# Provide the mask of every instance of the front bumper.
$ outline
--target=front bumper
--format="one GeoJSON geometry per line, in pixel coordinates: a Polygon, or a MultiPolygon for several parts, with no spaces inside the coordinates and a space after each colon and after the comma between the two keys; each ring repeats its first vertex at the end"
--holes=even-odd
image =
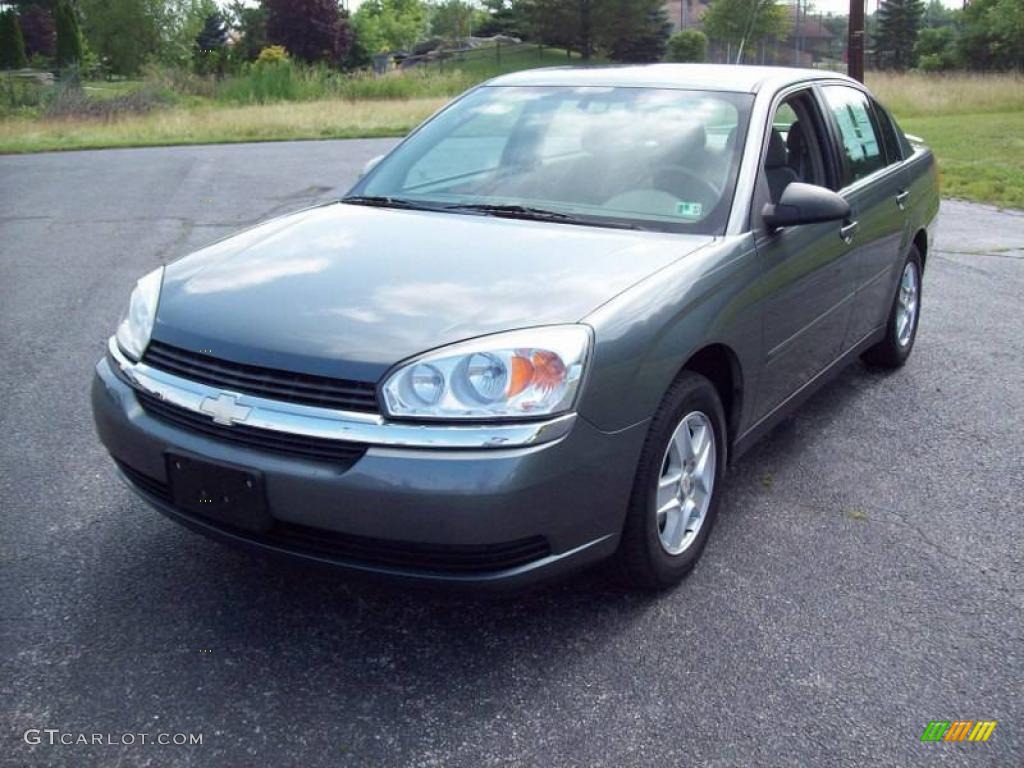
{"type": "Polygon", "coordinates": [[[369,446],[353,464],[338,465],[325,458],[294,455],[222,440],[165,420],[146,408],[134,387],[115,372],[108,357],[98,363],[91,394],[97,432],[131,487],[160,512],[206,535],[232,543],[367,573],[410,580],[482,586],[511,586],[529,583],[595,562],[613,553],[617,544],[647,423],[641,423],[615,433],[605,433],[578,416],[567,433],[554,440],[515,448],[457,448],[369,446]],[[169,495],[165,456],[168,449],[261,472],[273,525],[266,535],[231,528],[174,507],[169,495]],[[519,563],[514,553],[532,558],[519,563]]]}

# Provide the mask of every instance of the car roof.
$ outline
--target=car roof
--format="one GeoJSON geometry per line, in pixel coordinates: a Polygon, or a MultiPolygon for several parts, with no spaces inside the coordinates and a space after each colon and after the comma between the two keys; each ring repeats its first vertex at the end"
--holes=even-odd
{"type": "Polygon", "coordinates": [[[525,70],[496,77],[485,84],[495,86],[568,86],[639,87],[708,90],[755,93],[766,86],[774,90],[788,85],[811,80],[836,79],[855,81],[839,73],[821,70],[759,66],[710,64],[660,64],[611,66],[555,67],[525,70]]]}

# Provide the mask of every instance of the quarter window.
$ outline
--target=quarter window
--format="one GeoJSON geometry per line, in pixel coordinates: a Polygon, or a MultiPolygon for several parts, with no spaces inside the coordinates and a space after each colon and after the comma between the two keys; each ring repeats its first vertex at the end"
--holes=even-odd
{"type": "Polygon", "coordinates": [[[844,86],[826,86],[823,90],[827,104],[835,119],[841,138],[841,149],[844,165],[844,185],[848,185],[884,167],[886,162],[867,96],[858,90],[844,86]]]}
{"type": "Polygon", "coordinates": [[[887,156],[890,164],[898,162],[902,159],[902,149],[894,123],[891,117],[877,102],[873,102],[874,111],[879,123],[885,144],[887,156]]]}

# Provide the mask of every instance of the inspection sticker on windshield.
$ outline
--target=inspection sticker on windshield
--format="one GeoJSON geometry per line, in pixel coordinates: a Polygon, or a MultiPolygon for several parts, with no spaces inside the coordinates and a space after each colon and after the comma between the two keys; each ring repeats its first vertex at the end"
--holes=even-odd
{"type": "Polygon", "coordinates": [[[694,202],[677,202],[677,215],[684,217],[697,219],[702,217],[702,204],[694,202]]]}

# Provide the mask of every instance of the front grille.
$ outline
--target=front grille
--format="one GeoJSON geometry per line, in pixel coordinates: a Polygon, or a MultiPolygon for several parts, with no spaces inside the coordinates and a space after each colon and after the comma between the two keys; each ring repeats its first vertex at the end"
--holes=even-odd
{"type": "Polygon", "coordinates": [[[190,380],[233,391],[295,403],[336,409],[378,413],[375,383],[338,379],[232,362],[183,349],[154,340],[150,343],[142,359],[147,365],[190,380]]]}
{"type": "MultiPolygon", "coordinates": [[[[537,536],[499,544],[477,545],[446,545],[386,540],[353,535],[276,520],[268,532],[260,534],[235,528],[177,509],[178,514],[225,531],[254,543],[275,546],[291,552],[322,556],[355,564],[430,572],[471,574],[501,571],[530,563],[550,555],[550,548],[545,537],[537,536]]],[[[170,490],[166,484],[142,473],[117,460],[117,465],[129,480],[143,491],[170,505],[172,501],[170,490]]]]}
{"type": "Polygon", "coordinates": [[[150,415],[184,429],[248,447],[303,457],[330,461],[334,464],[349,467],[362,457],[367,448],[363,444],[330,439],[309,437],[240,425],[219,425],[208,417],[166,402],[141,390],[136,390],[137,398],[142,406],[150,415]]]}

